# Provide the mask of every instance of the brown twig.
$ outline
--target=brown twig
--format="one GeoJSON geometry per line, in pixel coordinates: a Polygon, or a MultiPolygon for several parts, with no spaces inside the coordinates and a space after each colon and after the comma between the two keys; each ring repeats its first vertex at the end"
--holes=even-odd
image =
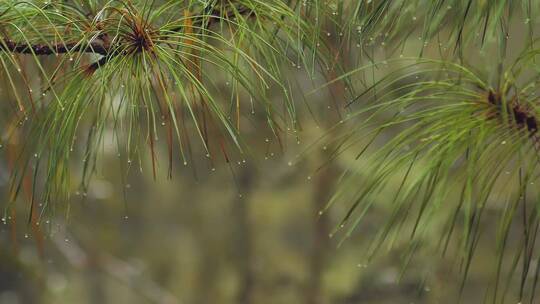
{"type": "Polygon", "coordinates": [[[87,44],[77,43],[42,44],[38,44],[32,45],[27,43],[15,42],[9,39],[4,39],[0,45],[0,51],[6,51],[14,53],[26,54],[45,55],[62,54],[74,52],[85,53],[92,53],[106,56],[109,52],[109,48],[102,42],[92,42],[87,44]]]}

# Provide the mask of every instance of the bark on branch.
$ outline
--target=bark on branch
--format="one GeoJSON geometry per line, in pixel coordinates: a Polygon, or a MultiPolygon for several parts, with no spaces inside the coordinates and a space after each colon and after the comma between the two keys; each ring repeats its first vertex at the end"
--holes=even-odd
{"type": "Polygon", "coordinates": [[[109,48],[104,45],[103,42],[94,42],[86,44],[76,43],[43,44],[35,44],[35,45],[19,42],[15,42],[9,39],[4,39],[2,43],[0,43],[0,50],[14,53],[27,54],[44,55],[63,54],[76,52],[81,53],[90,53],[99,54],[104,56],[109,53],[109,48]]]}

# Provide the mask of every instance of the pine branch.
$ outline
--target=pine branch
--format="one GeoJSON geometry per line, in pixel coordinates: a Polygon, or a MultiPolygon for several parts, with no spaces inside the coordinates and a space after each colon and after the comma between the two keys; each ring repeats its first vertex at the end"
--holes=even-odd
{"type": "Polygon", "coordinates": [[[4,39],[0,45],[0,51],[24,54],[32,54],[40,56],[45,55],[63,54],[76,52],[83,53],[90,53],[103,55],[107,55],[110,51],[110,47],[106,46],[103,41],[97,42],[91,42],[85,45],[79,42],[51,44],[47,43],[37,44],[32,44],[21,42],[16,42],[9,39],[4,39]]]}
{"type": "MultiPolygon", "coordinates": [[[[90,74],[106,64],[113,58],[124,52],[111,51],[114,49],[126,49],[123,44],[128,44],[133,42],[118,43],[114,47],[108,44],[108,35],[103,33],[97,41],[93,41],[86,44],[79,42],[57,43],[45,43],[33,44],[15,41],[5,38],[0,44],[0,51],[23,54],[29,54],[39,56],[55,55],[73,53],[86,53],[103,55],[103,57],[86,67],[85,71],[90,74]]],[[[250,16],[254,13],[252,9],[244,6],[237,8],[233,11],[226,12],[223,16],[222,9],[217,7],[219,5],[208,5],[204,10],[203,14],[196,16],[192,23],[191,27],[205,30],[214,24],[218,23],[222,20],[233,20],[239,15],[250,16]]],[[[144,33],[138,33],[141,35],[134,35],[133,39],[137,41],[141,45],[150,43],[144,33]]],[[[181,32],[185,30],[185,26],[180,26],[172,29],[173,32],[181,32]]],[[[137,51],[141,51],[143,47],[139,47],[137,51]]]]}

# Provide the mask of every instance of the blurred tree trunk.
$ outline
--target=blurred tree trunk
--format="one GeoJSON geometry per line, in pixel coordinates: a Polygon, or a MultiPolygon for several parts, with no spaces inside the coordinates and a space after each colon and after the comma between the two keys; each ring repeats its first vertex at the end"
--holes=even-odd
{"type": "Polygon", "coordinates": [[[238,188],[239,194],[235,200],[235,207],[237,218],[237,228],[235,249],[237,250],[238,264],[237,263],[240,279],[240,288],[237,297],[237,303],[242,304],[248,304],[253,303],[254,286],[255,282],[255,276],[253,264],[253,240],[252,236],[253,230],[250,220],[249,198],[253,188],[254,180],[256,178],[254,169],[244,166],[241,167],[238,177],[238,188]]]}
{"type": "MultiPolygon", "coordinates": [[[[305,304],[320,304],[327,303],[324,298],[322,279],[327,262],[327,255],[330,244],[329,234],[330,232],[330,222],[326,213],[319,215],[319,211],[323,210],[328,200],[332,194],[333,184],[337,174],[336,167],[331,165],[316,175],[314,182],[313,195],[313,208],[312,212],[313,216],[313,241],[311,249],[311,254],[309,264],[309,271],[307,287],[305,298],[305,304]]],[[[320,153],[319,159],[325,159],[327,153],[320,153]]]]}
{"type": "Polygon", "coordinates": [[[107,298],[105,291],[104,285],[106,282],[102,274],[102,270],[100,268],[99,260],[98,262],[99,257],[93,252],[88,252],[89,256],[87,268],[88,269],[89,283],[89,288],[88,288],[90,303],[108,303],[107,298]]]}
{"type": "MultiPolygon", "coordinates": [[[[305,299],[305,304],[320,304],[327,303],[324,293],[323,277],[327,262],[328,249],[330,245],[329,235],[331,222],[326,213],[320,214],[318,213],[323,210],[333,193],[334,182],[339,174],[339,169],[334,162],[329,162],[314,178],[314,183],[312,203],[313,225],[313,240],[308,281],[305,299]]],[[[342,121],[342,115],[343,105],[338,102],[345,100],[346,90],[343,81],[337,81],[329,86],[330,97],[334,102],[333,106],[335,111],[330,115],[325,116],[320,122],[321,126],[325,131],[336,126],[337,121],[342,121]]],[[[348,52],[346,44],[333,49],[336,65],[340,60],[344,66],[348,66],[348,62],[347,57],[342,55],[348,52]]],[[[333,157],[330,151],[325,148],[320,150],[316,154],[314,158],[315,167],[333,157]]],[[[336,79],[338,75],[335,66],[325,74],[327,81],[336,79]]],[[[339,45],[338,41],[330,41],[328,45],[339,45]]],[[[319,112],[326,110],[322,107],[319,112]]]]}

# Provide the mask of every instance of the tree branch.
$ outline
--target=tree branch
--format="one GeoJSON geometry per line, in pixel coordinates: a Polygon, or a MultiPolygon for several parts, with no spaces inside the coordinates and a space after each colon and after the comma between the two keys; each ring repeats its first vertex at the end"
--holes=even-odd
{"type": "Polygon", "coordinates": [[[87,44],[75,43],[44,44],[38,44],[32,45],[27,43],[15,42],[9,39],[4,39],[0,44],[0,51],[5,51],[15,53],[26,54],[45,55],[62,54],[74,52],[99,54],[105,56],[109,53],[109,48],[102,42],[92,42],[87,44]]]}
{"type": "MultiPolygon", "coordinates": [[[[92,42],[85,44],[80,42],[72,43],[46,44],[31,44],[23,42],[16,42],[10,39],[0,40],[0,51],[23,54],[42,55],[53,55],[70,53],[75,52],[81,53],[98,54],[104,56],[86,67],[86,72],[91,74],[104,65],[119,53],[112,52],[111,48],[105,39],[101,38],[96,42],[92,42]]],[[[194,22],[195,26],[200,26],[206,28],[219,20],[221,11],[213,6],[209,6],[205,10],[210,16],[205,24],[204,18],[199,18],[194,22]]],[[[242,7],[237,10],[238,14],[250,16],[252,14],[252,10],[246,7],[242,7]]],[[[224,18],[235,18],[234,12],[229,12],[224,18]]],[[[179,31],[183,28],[179,27],[172,30],[179,31]]]]}

